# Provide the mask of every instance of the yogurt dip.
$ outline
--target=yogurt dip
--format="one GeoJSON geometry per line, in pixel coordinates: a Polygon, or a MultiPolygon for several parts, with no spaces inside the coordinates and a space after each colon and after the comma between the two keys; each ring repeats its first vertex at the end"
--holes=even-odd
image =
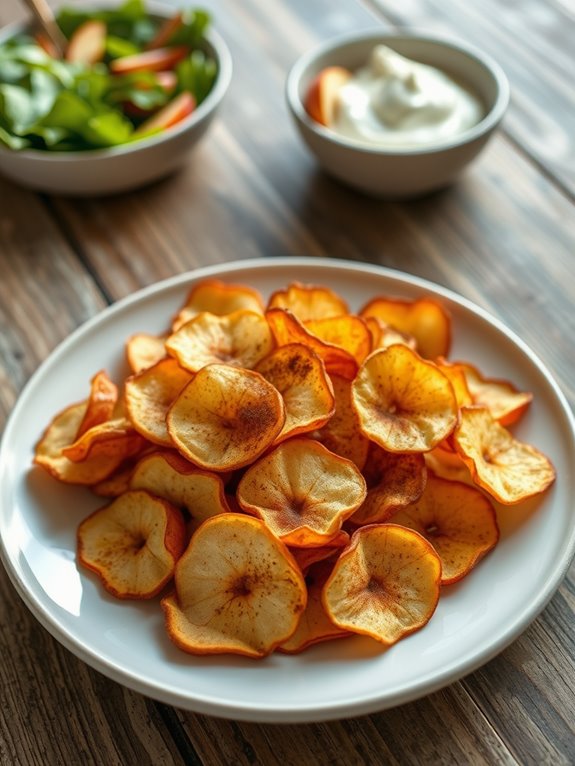
{"type": "Polygon", "coordinates": [[[402,148],[415,148],[443,142],[461,134],[481,121],[485,114],[485,108],[477,96],[436,68],[409,60],[384,45],[377,45],[371,53],[368,64],[354,73],[339,90],[336,108],[330,127],[340,135],[366,144],[402,148]]]}

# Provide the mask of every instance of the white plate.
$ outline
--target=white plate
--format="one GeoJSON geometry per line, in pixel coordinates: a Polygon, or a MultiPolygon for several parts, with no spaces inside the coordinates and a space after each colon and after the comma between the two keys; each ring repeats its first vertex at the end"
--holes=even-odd
{"type": "Polygon", "coordinates": [[[14,585],[31,611],[56,639],[91,666],[128,687],[165,702],[197,712],[254,721],[306,722],[358,715],[401,704],[430,693],[481,666],[516,638],[543,608],[562,580],[575,550],[574,480],[575,428],[568,405],[547,370],[521,340],[475,305],[431,283],[381,268],[315,259],[286,258],[242,262],[204,269],[163,282],[123,300],[84,325],[56,349],[28,383],[8,422],[0,453],[0,523],[3,561],[14,585]],[[499,512],[502,537],[496,549],[462,582],[445,590],[430,624],[386,651],[370,639],[356,638],[319,645],[298,656],[275,655],[260,661],[230,656],[195,658],[177,650],[165,635],[159,603],[143,604],[117,601],[105,593],[94,577],[78,570],[75,559],[75,532],[78,522],[102,502],[84,490],[62,485],[31,465],[34,445],[51,416],[70,402],[86,398],[90,376],[102,367],[118,377],[124,373],[123,340],[136,331],[162,332],[194,281],[213,275],[230,281],[249,283],[266,294],[296,279],[330,286],[345,296],[355,310],[370,297],[383,293],[415,297],[425,293],[441,297],[454,315],[453,357],[471,360],[487,374],[509,379],[534,393],[534,403],[517,430],[519,437],[533,443],[554,461],[559,480],[542,498],[499,512]]]}

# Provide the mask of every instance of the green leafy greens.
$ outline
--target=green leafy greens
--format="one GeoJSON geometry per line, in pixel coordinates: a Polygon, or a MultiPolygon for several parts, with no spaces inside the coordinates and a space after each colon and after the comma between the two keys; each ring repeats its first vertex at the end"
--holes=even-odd
{"type": "Polygon", "coordinates": [[[13,150],[32,148],[50,151],[76,151],[110,147],[129,142],[142,137],[134,132],[148,115],[161,108],[179,93],[190,90],[198,105],[211,90],[217,74],[217,66],[204,45],[204,35],[211,19],[204,10],[188,9],[182,13],[182,23],[174,32],[167,45],[188,46],[190,52],[176,67],[176,85],[172,93],[167,90],[153,72],[143,71],[112,75],[108,65],[113,60],[143,52],[159,29],[162,21],[147,14],[143,0],[127,0],[118,8],[92,12],[70,8],[63,8],[57,16],[57,22],[68,40],[84,22],[94,19],[102,21],[106,26],[105,56],[102,62],[89,66],[52,58],[30,35],[20,35],[0,45],[0,144],[13,150]]]}

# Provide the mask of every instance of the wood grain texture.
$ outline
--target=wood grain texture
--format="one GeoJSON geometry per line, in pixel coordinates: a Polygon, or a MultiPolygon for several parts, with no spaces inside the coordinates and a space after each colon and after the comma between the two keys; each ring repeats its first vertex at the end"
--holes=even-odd
{"type": "MultiPolygon", "coordinates": [[[[487,0],[481,6],[451,1],[411,0],[401,4],[378,0],[378,16],[370,4],[303,0],[231,3],[215,0],[208,4],[233,54],[233,82],[216,123],[180,172],[137,193],[93,201],[39,197],[0,180],[0,428],[31,372],[69,332],[108,303],[153,282],[199,266],[245,258],[300,254],[375,263],[405,271],[451,287],[497,315],[525,339],[555,374],[571,403],[575,405],[574,290],[575,221],[573,199],[572,131],[567,135],[572,88],[568,94],[564,66],[571,53],[567,5],[556,2],[508,4],[487,0]],[[512,80],[515,101],[504,128],[469,172],[451,189],[408,204],[384,203],[359,196],[324,175],[299,141],[287,113],[282,90],[286,74],[296,57],[315,43],[338,33],[378,25],[387,30],[410,23],[467,38],[500,58],[512,80]]],[[[549,605],[526,632],[495,659],[465,679],[418,702],[370,716],[326,724],[274,726],[225,721],[173,709],[126,690],[82,664],[50,637],[23,605],[3,572],[0,576],[0,687],[4,691],[0,719],[0,764],[252,764],[294,766],[322,764],[569,764],[575,762],[574,670],[575,574],[574,566],[549,605]]],[[[0,24],[25,15],[17,0],[1,0],[0,24]]]]}

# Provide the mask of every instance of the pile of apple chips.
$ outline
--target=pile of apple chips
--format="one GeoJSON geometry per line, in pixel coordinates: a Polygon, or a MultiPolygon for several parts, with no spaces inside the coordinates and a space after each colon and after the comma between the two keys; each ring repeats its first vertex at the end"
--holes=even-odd
{"type": "Polygon", "coordinates": [[[276,650],[295,654],[313,643],[354,634],[367,635],[387,646],[427,624],[436,607],[442,587],[461,580],[494,548],[499,538],[494,502],[512,506],[545,491],[555,479],[554,467],[540,451],[514,437],[509,429],[524,414],[533,396],[504,381],[488,379],[468,361],[448,361],[452,322],[445,308],[433,299],[375,298],[354,315],[341,297],[328,288],[294,283],[274,293],[266,304],[258,292],[250,287],[208,279],[195,285],[164,336],[135,335],[125,342],[130,374],[119,389],[103,370],[93,377],[88,398],[55,416],[36,447],[34,462],[62,482],[89,486],[108,503],[78,525],[78,561],[100,577],[104,587],[119,599],[150,599],[161,593],[168,635],[184,651],[196,654],[233,653],[261,658],[276,650]]]}

